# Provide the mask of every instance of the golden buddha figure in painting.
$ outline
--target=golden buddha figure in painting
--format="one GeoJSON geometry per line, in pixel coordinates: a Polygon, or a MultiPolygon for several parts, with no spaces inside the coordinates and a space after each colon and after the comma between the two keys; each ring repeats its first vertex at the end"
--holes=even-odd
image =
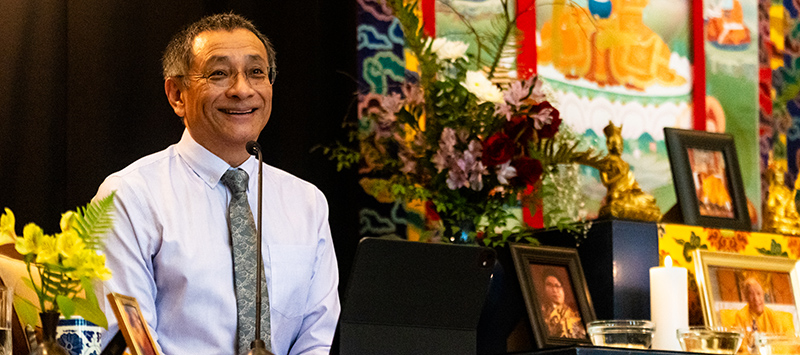
{"type": "Polygon", "coordinates": [[[785,183],[785,175],[787,171],[787,162],[784,160],[778,160],[772,162],[768,168],[768,180],[769,186],[767,199],[763,214],[763,222],[762,231],[787,235],[800,235],[800,214],[797,210],[795,201],[796,189],[789,188],[785,183]]]}

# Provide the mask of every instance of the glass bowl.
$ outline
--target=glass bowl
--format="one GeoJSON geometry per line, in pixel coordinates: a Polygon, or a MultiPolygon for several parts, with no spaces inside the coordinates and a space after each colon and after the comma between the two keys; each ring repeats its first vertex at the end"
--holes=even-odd
{"type": "Polygon", "coordinates": [[[599,346],[626,348],[649,349],[652,344],[653,334],[655,326],[653,322],[646,320],[602,320],[591,322],[587,326],[587,332],[593,344],[599,346]]]}
{"type": "Polygon", "coordinates": [[[773,334],[767,333],[755,332],[753,334],[756,347],[760,355],[796,354],[800,354],[800,337],[792,335],[773,334]]]}
{"type": "Polygon", "coordinates": [[[677,330],[677,335],[682,349],[688,352],[717,354],[734,354],[739,348],[743,339],[743,333],[737,330],[722,328],[713,328],[700,326],[698,327],[682,328],[677,330]]]}

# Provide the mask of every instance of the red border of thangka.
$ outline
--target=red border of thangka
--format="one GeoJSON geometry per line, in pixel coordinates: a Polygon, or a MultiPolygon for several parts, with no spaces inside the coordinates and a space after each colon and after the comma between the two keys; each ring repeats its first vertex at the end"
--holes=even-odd
{"type": "Polygon", "coordinates": [[[703,20],[703,1],[697,1],[691,0],[691,19],[692,35],[691,42],[692,46],[693,82],[692,94],[693,100],[693,129],[705,131],[706,127],[706,107],[705,103],[706,93],[706,78],[704,25],[703,20]],[[702,63],[702,65],[697,65],[697,63],[702,63]]]}

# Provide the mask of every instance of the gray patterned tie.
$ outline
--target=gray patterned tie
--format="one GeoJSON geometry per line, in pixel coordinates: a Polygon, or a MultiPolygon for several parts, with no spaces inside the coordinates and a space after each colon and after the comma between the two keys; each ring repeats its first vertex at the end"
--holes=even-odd
{"type": "MultiPolygon", "coordinates": [[[[233,255],[238,324],[237,331],[237,354],[245,354],[249,351],[250,343],[255,338],[256,269],[257,257],[256,252],[257,232],[252,213],[250,209],[246,193],[248,174],[243,169],[233,169],[227,171],[220,180],[232,191],[232,197],[228,208],[229,224],[232,243],[233,255]]],[[[266,344],[266,348],[270,351],[270,316],[267,287],[265,278],[262,272],[262,294],[261,337],[266,344]]]]}

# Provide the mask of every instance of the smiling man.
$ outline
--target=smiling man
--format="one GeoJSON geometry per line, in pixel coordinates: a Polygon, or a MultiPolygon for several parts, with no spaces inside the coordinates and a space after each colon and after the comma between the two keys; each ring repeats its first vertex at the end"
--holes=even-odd
{"type": "Polygon", "coordinates": [[[543,275],[544,291],[543,293],[544,299],[541,306],[542,315],[547,327],[548,336],[553,337],[576,338],[586,338],[586,332],[582,320],[578,312],[565,303],[565,294],[563,285],[556,273],[552,271],[546,271],[543,275]]]}
{"type": "Polygon", "coordinates": [[[740,286],[745,300],[747,304],[735,313],[734,327],[739,328],[745,331],[745,339],[743,342],[741,352],[748,353],[757,353],[756,344],[754,343],[753,332],[759,331],[765,333],[775,334],[794,335],[794,327],[792,323],[792,317],[790,313],[771,309],[765,306],[765,294],[760,282],[755,277],[747,277],[740,286]]]}
{"type": "MultiPolygon", "coordinates": [[[[106,243],[107,264],[115,276],[103,285],[107,292],[116,292],[136,298],[160,348],[164,354],[245,354],[255,336],[255,283],[263,284],[261,336],[269,350],[276,354],[328,354],[340,309],[338,293],[338,270],[328,223],[328,205],[322,193],[314,186],[274,167],[264,165],[263,217],[262,230],[263,280],[255,280],[255,251],[258,161],[246,151],[247,142],[256,140],[270,118],[276,56],[268,39],[244,18],[230,13],[205,17],[175,36],[163,54],[164,87],[169,103],[186,127],[181,140],[163,151],[147,156],[107,178],[99,188],[97,199],[116,191],[116,221],[106,243]]],[[[109,335],[118,329],[116,318],[109,316],[109,335]]]]}

